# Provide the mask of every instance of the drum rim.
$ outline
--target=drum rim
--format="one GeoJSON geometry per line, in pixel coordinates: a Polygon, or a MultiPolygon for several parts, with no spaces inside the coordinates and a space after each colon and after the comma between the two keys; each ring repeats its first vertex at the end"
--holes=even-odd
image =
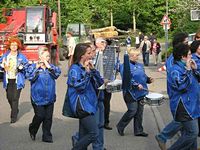
{"type": "Polygon", "coordinates": [[[159,93],[151,92],[153,93],[150,93],[144,97],[147,99],[154,100],[159,100],[164,98],[164,95],[159,93]],[[157,94],[161,96],[159,97],[150,97],[148,96],[152,94],[157,94]]]}

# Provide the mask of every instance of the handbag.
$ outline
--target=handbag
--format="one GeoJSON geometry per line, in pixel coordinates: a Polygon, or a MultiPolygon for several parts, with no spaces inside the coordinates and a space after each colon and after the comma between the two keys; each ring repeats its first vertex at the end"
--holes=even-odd
{"type": "Polygon", "coordinates": [[[74,118],[78,118],[72,111],[71,107],[70,106],[68,94],[68,89],[67,92],[66,91],[64,102],[62,111],[62,115],[67,117],[74,118]]]}

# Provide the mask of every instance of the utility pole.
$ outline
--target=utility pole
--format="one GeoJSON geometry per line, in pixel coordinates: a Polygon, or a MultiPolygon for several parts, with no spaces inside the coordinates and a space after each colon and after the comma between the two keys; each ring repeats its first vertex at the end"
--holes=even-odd
{"type": "Polygon", "coordinates": [[[111,15],[110,13],[111,17],[110,15],[111,21],[111,26],[113,26],[113,17],[112,6],[111,8],[111,15]]]}
{"type": "Polygon", "coordinates": [[[134,34],[136,31],[136,23],[135,12],[135,8],[133,11],[133,28],[134,34]]]}
{"type": "Polygon", "coordinates": [[[58,19],[59,25],[59,38],[61,38],[61,18],[60,5],[60,0],[58,0],[58,15],[59,21],[58,19]]]}

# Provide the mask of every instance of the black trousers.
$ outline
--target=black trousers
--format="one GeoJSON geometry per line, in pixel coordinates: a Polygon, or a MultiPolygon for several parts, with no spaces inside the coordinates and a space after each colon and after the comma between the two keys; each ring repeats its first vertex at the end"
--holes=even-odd
{"type": "Polygon", "coordinates": [[[42,128],[43,134],[42,139],[45,140],[52,140],[51,128],[52,124],[52,120],[54,107],[54,103],[42,106],[37,106],[36,104],[32,103],[32,104],[34,111],[35,114],[33,118],[32,122],[29,127],[31,133],[35,135],[36,135],[41,123],[42,123],[42,128]]]}
{"type": "Polygon", "coordinates": [[[17,120],[15,119],[17,119],[18,111],[19,111],[18,109],[19,101],[21,90],[22,89],[17,89],[16,80],[14,79],[8,79],[8,82],[6,91],[6,95],[11,108],[11,116],[10,114],[11,119],[17,120]]]}
{"type": "Polygon", "coordinates": [[[104,117],[105,123],[103,124],[109,124],[109,120],[110,108],[110,102],[112,94],[113,93],[108,93],[105,89],[104,91],[104,117]]]}

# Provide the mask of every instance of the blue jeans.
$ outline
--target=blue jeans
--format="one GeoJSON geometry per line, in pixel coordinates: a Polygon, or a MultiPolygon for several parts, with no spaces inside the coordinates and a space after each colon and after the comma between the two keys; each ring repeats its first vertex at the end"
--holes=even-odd
{"type": "Polygon", "coordinates": [[[144,65],[148,66],[149,64],[149,52],[142,52],[143,60],[144,65]]]}
{"type": "Polygon", "coordinates": [[[98,110],[96,114],[95,113],[96,119],[96,121],[98,125],[98,136],[97,140],[93,143],[92,144],[93,150],[103,150],[104,148],[104,105],[103,101],[99,101],[98,106],[98,110]]]}
{"type": "Polygon", "coordinates": [[[79,120],[79,139],[72,149],[73,150],[82,150],[87,149],[88,145],[96,141],[98,136],[98,128],[96,120],[95,115],[90,115],[86,117],[79,120]]]}
{"type": "Polygon", "coordinates": [[[156,135],[159,140],[163,143],[166,143],[168,139],[170,139],[181,130],[183,126],[181,122],[178,122],[174,120],[172,121],[166,126],[165,127],[158,135],[156,135]]]}
{"type": "Polygon", "coordinates": [[[118,127],[122,132],[125,128],[134,117],[134,134],[139,134],[143,132],[143,128],[142,124],[143,118],[143,114],[144,106],[139,103],[141,102],[137,101],[133,101],[135,102],[127,103],[126,104],[128,109],[126,113],[123,116],[117,125],[117,129],[118,127]]]}
{"type": "Polygon", "coordinates": [[[197,145],[198,129],[198,123],[197,119],[194,120],[182,122],[181,123],[183,127],[183,131],[181,137],[167,150],[197,150],[197,145]]]}

